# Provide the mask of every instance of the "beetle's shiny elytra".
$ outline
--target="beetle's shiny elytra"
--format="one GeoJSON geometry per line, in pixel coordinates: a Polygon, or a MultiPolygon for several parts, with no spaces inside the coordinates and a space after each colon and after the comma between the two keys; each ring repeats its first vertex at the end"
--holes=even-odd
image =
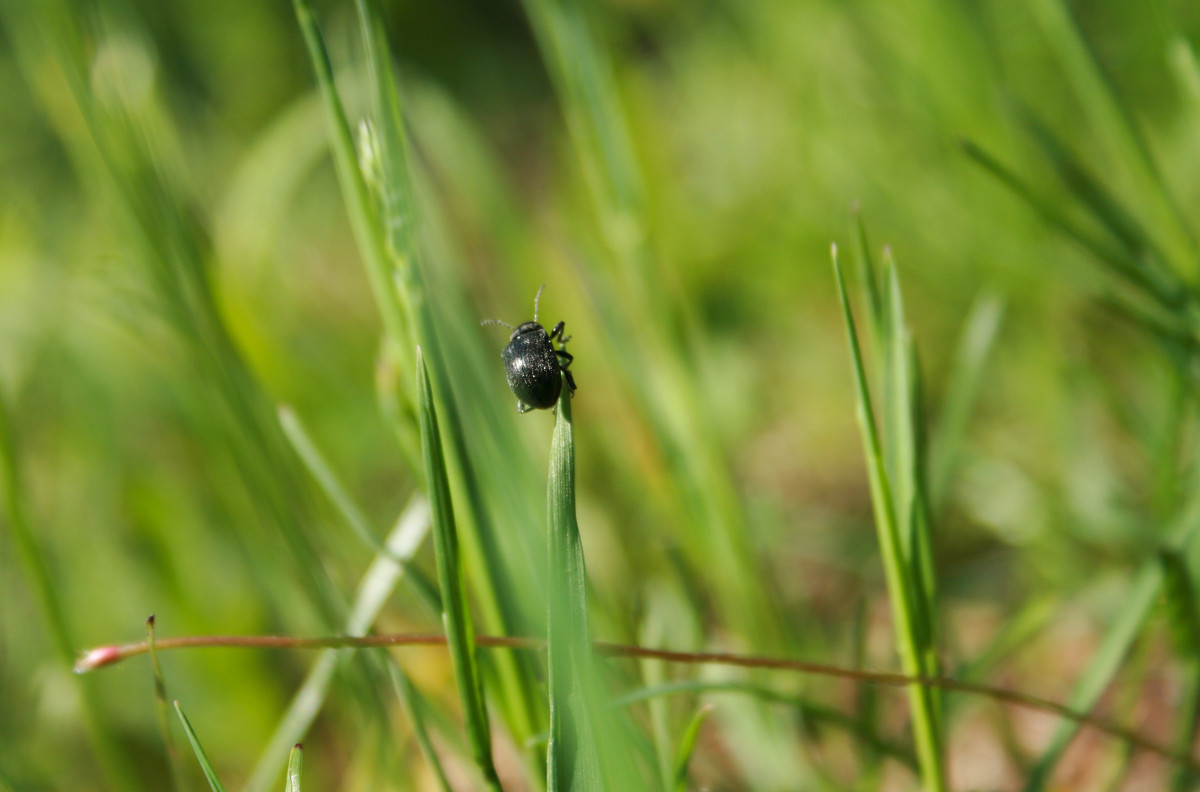
{"type": "Polygon", "coordinates": [[[564,378],[573,394],[576,386],[569,368],[574,356],[564,350],[555,349],[552,343],[557,337],[560,344],[566,344],[570,337],[564,336],[565,322],[559,321],[549,333],[537,322],[539,297],[544,289],[544,284],[534,298],[534,319],[515,327],[503,321],[494,319],[484,320],[481,324],[500,324],[513,330],[509,342],[502,352],[509,387],[517,398],[517,411],[522,414],[533,409],[545,409],[555,406],[560,395],[564,378]]]}

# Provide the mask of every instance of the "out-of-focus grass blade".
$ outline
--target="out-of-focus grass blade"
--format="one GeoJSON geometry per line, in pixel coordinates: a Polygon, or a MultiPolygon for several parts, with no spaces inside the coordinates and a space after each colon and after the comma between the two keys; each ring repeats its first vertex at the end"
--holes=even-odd
{"type": "MultiPolygon", "coordinates": [[[[1111,627],[1066,703],[1071,708],[1080,711],[1090,711],[1112,680],[1144,626],[1163,589],[1165,574],[1160,559],[1156,557],[1146,561],[1132,583],[1121,611],[1110,621],[1111,627]]],[[[1188,553],[1199,546],[1195,540],[1200,533],[1200,495],[1193,495],[1178,511],[1176,517],[1166,531],[1165,547],[1194,563],[1188,553]]],[[[1032,769],[1027,779],[1025,792],[1040,792],[1045,789],[1059,760],[1080,727],[1075,722],[1063,722],[1055,732],[1047,749],[1032,769]]]]}
{"type": "Polygon", "coordinates": [[[1197,592],[1190,573],[1180,553],[1172,548],[1160,551],[1159,558],[1164,574],[1164,590],[1170,623],[1178,650],[1182,656],[1193,659],[1200,658],[1200,607],[1198,607],[1197,592]]]}
{"type": "Polygon", "coordinates": [[[881,292],[865,226],[861,213],[856,207],[852,213],[852,250],[860,283],[863,293],[863,300],[867,308],[867,323],[871,340],[877,355],[882,356],[884,327],[885,305],[881,292]]]}
{"type": "MultiPolygon", "coordinates": [[[[423,495],[415,495],[401,514],[386,543],[389,555],[375,557],[360,583],[353,607],[344,629],[348,635],[363,635],[369,630],[400,579],[410,571],[408,564],[421,546],[429,530],[430,522],[428,502],[423,495]]],[[[323,704],[339,661],[349,657],[351,650],[330,650],[321,651],[258,760],[254,769],[243,788],[243,792],[267,792],[276,781],[278,770],[289,750],[308,730],[323,704]]]]}
{"type": "Polygon", "coordinates": [[[963,327],[942,405],[939,420],[931,438],[929,496],[932,514],[939,514],[945,503],[952,474],[959,462],[959,458],[968,420],[984,377],[985,365],[998,334],[1005,308],[1004,301],[995,294],[983,294],[977,298],[969,311],[963,327]]]}
{"type": "Polygon", "coordinates": [[[1073,239],[1124,280],[1142,289],[1153,291],[1154,286],[1139,262],[1134,261],[1108,242],[1100,239],[1073,220],[1051,202],[1041,197],[1020,177],[990,154],[972,142],[963,140],[962,144],[964,152],[973,160],[1011,190],[1048,224],[1058,229],[1073,239]]]}
{"type": "MultiPolygon", "coordinates": [[[[287,438],[306,468],[354,533],[377,554],[405,565],[408,560],[395,557],[370,526],[366,517],[350,495],[311,438],[296,413],[288,407],[282,407],[279,411],[280,424],[287,438]]],[[[409,567],[404,576],[424,603],[435,613],[441,613],[440,597],[436,587],[418,567],[409,567]]]]}
{"type": "MultiPolygon", "coordinates": [[[[63,668],[70,668],[74,662],[76,647],[62,602],[29,520],[28,506],[6,401],[0,396],[0,493],[7,522],[22,566],[30,584],[48,633],[63,668]]],[[[77,681],[88,738],[111,788],[135,788],[137,777],[131,760],[112,738],[109,731],[101,727],[100,708],[91,683],[77,681]]]]}
{"type": "Polygon", "coordinates": [[[548,536],[550,583],[548,605],[548,648],[550,715],[550,729],[547,758],[547,786],[550,792],[588,792],[605,789],[596,752],[596,734],[590,686],[596,672],[590,637],[585,563],[575,510],[575,464],[570,390],[564,386],[558,402],[551,451],[548,490],[548,536]]]}
{"type": "Polygon", "coordinates": [[[212,792],[224,792],[224,788],[216,774],[192,726],[183,711],[179,702],[175,701],[174,706],[188,740],[206,778],[212,792]]]}
{"type": "Polygon", "coordinates": [[[332,67],[319,26],[307,0],[294,0],[295,12],[307,45],[325,107],[335,165],[352,228],[364,261],[373,292],[390,344],[390,350],[402,363],[408,360],[413,341],[408,316],[401,305],[393,281],[393,267],[384,241],[386,237],[380,227],[380,216],[358,161],[354,138],[335,84],[332,67]]]}
{"type": "Polygon", "coordinates": [[[920,772],[917,760],[912,751],[903,746],[885,740],[874,730],[864,726],[862,720],[798,695],[781,692],[754,682],[706,680],[686,680],[647,686],[622,695],[613,702],[613,706],[629,706],[636,703],[675,695],[727,693],[749,696],[764,702],[792,707],[807,723],[841,729],[875,752],[897,760],[916,774],[920,772]]]}
{"type": "Polygon", "coordinates": [[[286,774],[285,792],[301,792],[301,780],[303,757],[303,746],[297,743],[293,748],[289,756],[286,774]]]}
{"type": "MultiPolygon", "coordinates": [[[[1177,750],[1186,754],[1194,743],[1200,721],[1200,609],[1197,604],[1197,591],[1191,574],[1181,554],[1173,549],[1165,549],[1159,553],[1164,575],[1164,590],[1169,619],[1183,666],[1182,694],[1176,699],[1180,702],[1176,739],[1177,750]]],[[[1177,768],[1172,778],[1172,789],[1178,792],[1188,789],[1195,779],[1183,766],[1177,768]]]]}
{"type": "MultiPolygon", "coordinates": [[[[907,562],[896,509],[895,497],[889,477],[871,403],[861,351],[835,246],[832,250],[832,262],[851,353],[856,396],[856,412],[862,435],[878,538],[894,619],[895,638],[905,673],[920,677],[927,662],[919,637],[917,598],[923,596],[907,562]]],[[[941,739],[934,699],[923,685],[910,685],[908,689],[916,744],[923,782],[928,790],[939,791],[946,788],[941,739]]]]}
{"type": "Polygon", "coordinates": [[[1096,220],[1125,250],[1125,255],[1145,273],[1145,279],[1155,295],[1165,304],[1179,306],[1185,295],[1183,287],[1175,273],[1166,264],[1168,258],[1144,227],[1087,170],[1057,137],[1042,123],[1031,114],[1025,113],[1025,123],[1034,140],[1058,173],[1060,178],[1081,203],[1090,210],[1096,220]]]}
{"type": "Polygon", "coordinates": [[[421,753],[429,765],[442,792],[453,792],[440,759],[430,739],[425,720],[425,711],[428,705],[422,700],[421,696],[408,677],[394,660],[388,666],[394,689],[410,722],[421,753]]]}
{"type": "Polygon", "coordinates": [[[1035,0],[1028,5],[1034,18],[1043,29],[1046,41],[1059,55],[1075,94],[1084,104],[1088,128],[1098,134],[1106,144],[1112,161],[1127,165],[1131,175],[1138,179],[1142,199],[1158,205],[1152,207],[1168,214],[1174,223],[1172,230],[1191,254],[1196,252],[1197,244],[1188,218],[1172,195],[1161,170],[1157,166],[1149,144],[1138,123],[1124,103],[1074,15],[1068,3],[1063,0],[1035,0]]]}
{"type": "MultiPolygon", "coordinates": [[[[1093,708],[1119,669],[1130,648],[1139,635],[1160,592],[1162,581],[1161,567],[1156,563],[1146,565],[1132,584],[1122,612],[1117,615],[1103,641],[1094,653],[1087,668],[1077,683],[1066,705],[1075,710],[1086,712],[1093,708]]],[[[1024,792],[1039,792],[1046,788],[1054,769],[1065,750],[1080,728],[1080,724],[1072,721],[1063,721],[1056,730],[1049,745],[1028,775],[1024,792]]]]}
{"type": "Polygon", "coordinates": [[[173,787],[177,792],[181,792],[187,788],[183,781],[184,776],[180,762],[180,756],[170,728],[169,707],[166,685],[155,644],[155,618],[152,614],[146,621],[146,631],[148,651],[151,662],[154,683],[156,716],[162,736],[173,787]]]}
{"type": "Polygon", "coordinates": [[[458,546],[458,539],[432,391],[421,351],[418,347],[416,355],[417,390],[423,454],[431,512],[438,573],[443,605],[443,621],[466,721],[466,728],[474,759],[490,789],[501,789],[492,758],[490,728],[476,653],[473,627],[468,607],[466,580],[458,546]]]}
{"type": "Polygon", "coordinates": [[[688,772],[691,758],[694,752],[701,728],[712,710],[711,704],[698,710],[690,720],[681,737],[675,759],[673,792],[686,792],[689,774],[688,772]]]}

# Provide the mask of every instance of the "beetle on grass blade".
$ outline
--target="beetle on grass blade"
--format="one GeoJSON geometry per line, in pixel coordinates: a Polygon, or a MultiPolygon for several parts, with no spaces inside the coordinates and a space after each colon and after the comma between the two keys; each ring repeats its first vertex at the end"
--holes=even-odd
{"type": "Polygon", "coordinates": [[[569,366],[574,357],[564,350],[554,348],[552,342],[557,338],[560,344],[565,345],[570,337],[564,336],[565,322],[559,321],[549,333],[538,322],[538,304],[544,287],[544,283],[535,295],[533,320],[525,322],[516,327],[502,320],[492,319],[482,320],[481,325],[498,324],[507,327],[513,331],[508,344],[502,352],[509,387],[517,398],[517,411],[522,414],[533,409],[546,409],[555,406],[561,392],[564,377],[572,393],[577,389],[569,366]]]}

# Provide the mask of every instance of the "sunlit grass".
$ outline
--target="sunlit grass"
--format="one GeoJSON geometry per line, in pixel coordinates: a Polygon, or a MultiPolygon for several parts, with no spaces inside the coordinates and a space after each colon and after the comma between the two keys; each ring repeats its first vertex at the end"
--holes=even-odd
{"type": "Polygon", "coordinates": [[[15,559],[3,582],[6,707],[0,717],[0,787],[154,789],[202,784],[191,756],[168,758],[146,668],[66,679],[74,650],[127,637],[152,612],[164,633],[331,634],[446,631],[452,652],[323,649],[318,656],[193,651],[164,657],[152,676],[193,718],[179,717],[206,777],[252,792],[298,783],[299,740],[307,745],[305,788],[687,789],[1050,788],[1067,772],[1098,789],[1141,781],[1187,790],[1197,780],[1159,757],[1142,763],[1064,719],[1048,739],[1025,738],[1016,717],[927,684],[891,696],[757,668],[690,671],[654,660],[593,659],[589,639],[768,655],[1005,685],[1103,715],[1186,753],[1200,721],[1196,586],[1197,227],[1200,100],[1189,13],[1136,19],[1115,2],[1077,13],[1060,0],[954,7],[768,3],[613,6],[530,0],[502,12],[463,6],[463,20],[365,1],[281,10],[178,7],[171,18],[131,5],[0,2],[0,83],[13,97],[0,148],[9,186],[0,201],[0,556],[15,559]],[[579,390],[555,412],[516,415],[485,315],[516,316],[542,281],[555,319],[567,319],[579,390]],[[474,633],[549,638],[547,651],[475,650],[474,633]],[[823,253],[833,239],[852,252],[856,268],[831,279],[823,253]],[[860,331],[848,377],[843,325],[860,331]],[[1182,690],[1178,707],[1155,699],[1154,689],[1182,690]]]}

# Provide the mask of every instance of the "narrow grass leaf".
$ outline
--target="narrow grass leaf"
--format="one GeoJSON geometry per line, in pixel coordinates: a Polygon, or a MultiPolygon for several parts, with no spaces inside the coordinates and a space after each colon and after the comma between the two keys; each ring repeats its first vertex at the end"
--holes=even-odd
{"type": "Polygon", "coordinates": [[[170,706],[164,677],[155,644],[155,618],[152,614],[146,621],[146,630],[148,653],[150,658],[154,682],[155,700],[155,712],[162,738],[172,782],[173,789],[179,792],[186,789],[180,755],[172,735],[169,712],[170,706]]]}
{"type": "Polygon", "coordinates": [[[1144,273],[1143,278],[1154,295],[1167,306],[1179,306],[1186,295],[1177,275],[1165,265],[1167,257],[1144,227],[1100,183],[1050,130],[1031,114],[1025,113],[1025,122],[1039,148],[1054,167],[1060,178],[1076,198],[1090,211],[1100,227],[1104,228],[1123,249],[1127,258],[1144,273]]]}
{"type": "Polygon", "coordinates": [[[874,262],[871,253],[865,223],[859,210],[855,207],[852,213],[852,251],[861,288],[863,292],[863,301],[867,308],[867,322],[870,338],[877,355],[881,355],[884,348],[884,326],[885,306],[874,262]]]}
{"type": "Polygon", "coordinates": [[[1038,195],[1027,183],[992,155],[970,141],[962,141],[962,147],[967,156],[1000,181],[1047,223],[1073,239],[1121,279],[1143,290],[1153,290],[1153,285],[1140,265],[1108,242],[1097,238],[1094,234],[1069,217],[1052,203],[1038,195]]]}
{"type": "Polygon", "coordinates": [[[930,470],[929,495],[932,514],[939,515],[945,504],[953,473],[957,468],[969,418],[983,382],[988,358],[998,336],[1005,309],[1004,301],[995,294],[985,293],[976,298],[964,322],[937,423],[933,431],[930,446],[930,470]]]}
{"type": "MultiPolygon", "coordinates": [[[[1158,563],[1149,563],[1144,567],[1131,586],[1121,612],[1116,615],[1109,630],[1068,698],[1067,705],[1074,710],[1086,712],[1091,710],[1112,681],[1133,644],[1141,632],[1161,590],[1163,575],[1158,563]]],[[[1070,742],[1079,731],[1081,725],[1073,721],[1062,721],[1056,730],[1049,745],[1030,772],[1024,788],[1026,792],[1039,792],[1047,787],[1054,770],[1070,742]]]]}
{"type": "MultiPolygon", "coordinates": [[[[46,558],[34,532],[29,516],[29,508],[6,400],[0,395],[0,497],[3,501],[4,515],[15,545],[21,566],[33,591],[33,596],[62,668],[70,668],[75,660],[76,646],[64,607],[46,558]]],[[[119,746],[108,731],[100,726],[104,721],[93,685],[76,683],[80,692],[87,735],[109,785],[118,788],[134,788],[136,776],[132,760],[119,746]]]]}
{"type": "Polygon", "coordinates": [[[466,721],[466,728],[474,759],[489,788],[499,791],[500,785],[492,758],[490,728],[476,654],[473,628],[466,595],[467,589],[462,560],[460,556],[452,503],[432,391],[421,351],[418,347],[416,355],[417,390],[423,454],[431,511],[438,576],[443,601],[443,621],[466,721]]]}
{"type": "MultiPolygon", "coordinates": [[[[418,551],[429,531],[430,523],[428,500],[422,495],[415,495],[404,509],[387,540],[388,555],[375,557],[360,583],[351,612],[344,628],[347,635],[362,635],[367,632],[388,600],[396,585],[412,569],[408,564],[418,551]]],[[[276,781],[279,768],[293,745],[306,734],[323,706],[339,661],[349,657],[349,651],[328,649],[320,652],[258,759],[254,769],[243,788],[243,792],[267,792],[276,781]]]]}
{"type": "MultiPolygon", "coordinates": [[[[1181,753],[1189,753],[1200,725],[1200,609],[1197,604],[1197,591],[1191,574],[1181,553],[1172,549],[1164,549],[1159,553],[1164,575],[1164,591],[1169,621],[1183,668],[1182,693],[1177,699],[1179,704],[1176,746],[1181,753]]],[[[1172,777],[1172,789],[1181,792],[1195,780],[1187,768],[1179,766],[1172,777]]]]}
{"type": "Polygon", "coordinates": [[[174,707],[195,756],[209,785],[212,792],[224,792],[224,788],[219,779],[201,744],[197,735],[183,711],[179,702],[175,700],[174,707]]]}
{"type": "MultiPolygon", "coordinates": [[[[354,534],[378,555],[406,565],[408,559],[395,556],[378,536],[361,509],[348,492],[321,452],[316,446],[296,413],[288,407],[280,407],[279,412],[280,424],[285,436],[305,467],[354,534]]],[[[436,613],[440,613],[442,609],[439,595],[436,587],[417,566],[406,568],[404,577],[426,606],[436,613]]]]}
{"type": "Polygon", "coordinates": [[[766,703],[781,705],[795,709],[801,718],[811,725],[835,728],[842,730],[873,751],[898,761],[915,774],[920,772],[916,757],[909,748],[882,738],[876,730],[864,725],[861,719],[796,694],[785,693],[757,683],[741,681],[697,680],[685,680],[651,685],[628,692],[614,700],[613,706],[629,706],[641,702],[651,702],[658,699],[678,695],[700,695],[728,693],[751,697],[766,703]]]}
{"type": "Polygon", "coordinates": [[[428,764],[440,789],[444,792],[453,792],[440,759],[429,736],[429,732],[425,720],[425,712],[428,706],[423,700],[419,692],[397,662],[392,660],[388,666],[393,686],[403,709],[410,723],[421,754],[428,764]]]}
{"type": "Polygon", "coordinates": [[[692,756],[695,750],[701,727],[712,710],[712,705],[701,707],[691,718],[680,739],[675,759],[673,792],[686,792],[689,778],[689,767],[692,756]]]}
{"type": "Polygon", "coordinates": [[[386,235],[381,229],[379,211],[359,164],[354,137],[335,84],[332,66],[321,32],[308,0],[294,0],[294,9],[306,43],[325,107],[333,157],[352,229],[360,251],[389,342],[389,349],[401,362],[410,361],[407,350],[414,348],[409,321],[394,287],[392,265],[386,243],[386,235]]]}
{"type": "Polygon", "coordinates": [[[289,756],[286,773],[285,792],[302,792],[301,785],[301,781],[303,758],[303,746],[297,743],[293,748],[289,756]]]}
{"type": "Polygon", "coordinates": [[[1200,658],[1200,607],[1198,607],[1197,592],[1190,573],[1181,554],[1176,550],[1165,548],[1158,553],[1164,576],[1164,591],[1169,621],[1175,640],[1177,651],[1183,656],[1190,659],[1200,658]]]}
{"type": "Polygon", "coordinates": [[[1028,5],[1051,47],[1058,53],[1075,94],[1084,104],[1087,128],[1100,135],[1111,161],[1123,164],[1137,181],[1140,199],[1174,220],[1173,230],[1191,256],[1197,252],[1197,241],[1186,214],[1173,196],[1138,121],[1120,95],[1070,6],[1065,0],[1032,0],[1028,5]]]}
{"type": "MultiPolygon", "coordinates": [[[[872,408],[861,352],[835,245],[832,250],[832,263],[850,348],[856,395],[856,411],[863,441],[878,539],[891,602],[898,650],[905,673],[920,677],[926,661],[918,635],[916,600],[921,594],[907,564],[897,516],[895,498],[888,474],[872,408]]],[[[908,689],[913,722],[913,728],[924,786],[932,792],[939,792],[946,789],[942,747],[934,701],[926,687],[911,684],[908,689]]]]}
{"type": "Polygon", "coordinates": [[[548,604],[548,654],[550,710],[550,729],[547,753],[547,786],[550,792],[587,792],[604,789],[596,749],[591,692],[588,688],[595,672],[589,625],[586,571],[575,508],[575,462],[570,390],[564,386],[558,402],[551,451],[548,490],[548,537],[550,581],[548,604]]]}

